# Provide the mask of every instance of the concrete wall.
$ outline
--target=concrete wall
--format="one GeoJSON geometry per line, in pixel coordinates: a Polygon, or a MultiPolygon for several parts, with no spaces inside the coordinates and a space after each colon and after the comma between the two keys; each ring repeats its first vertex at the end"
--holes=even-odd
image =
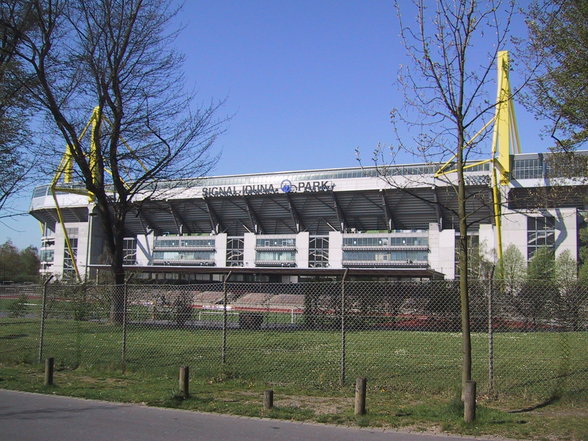
{"type": "Polygon", "coordinates": [[[227,245],[227,233],[220,233],[215,236],[215,251],[216,249],[215,258],[215,266],[220,267],[226,267],[227,245]]]}
{"type": "Polygon", "coordinates": [[[550,216],[555,217],[555,252],[557,256],[568,250],[573,259],[577,259],[578,241],[578,212],[576,208],[562,208],[560,209],[554,209],[520,212],[516,212],[505,210],[503,218],[503,227],[502,234],[504,251],[511,245],[516,246],[526,259],[527,253],[527,217],[550,216]]]}
{"type": "MultiPolygon", "coordinates": [[[[555,220],[555,234],[556,256],[568,250],[573,259],[577,259],[578,239],[578,211],[574,208],[557,209],[519,212],[505,210],[503,218],[503,250],[512,245],[516,246],[525,257],[527,256],[527,218],[531,216],[553,216],[555,220]]],[[[78,239],[77,254],[77,262],[82,278],[86,273],[86,263],[104,263],[102,231],[101,225],[95,217],[89,217],[89,222],[67,222],[65,228],[78,230],[77,235],[70,235],[78,239]]],[[[455,229],[440,230],[438,223],[431,223],[428,230],[429,252],[428,259],[430,268],[444,274],[446,279],[455,279],[455,229]]],[[[65,238],[61,224],[55,225],[54,263],[46,272],[61,279],[63,272],[63,262],[65,254],[65,238]]],[[[492,262],[496,262],[496,227],[489,224],[482,224],[479,228],[479,238],[481,249],[486,259],[492,262]]],[[[334,268],[342,268],[343,253],[342,249],[343,234],[332,230],[329,234],[329,267],[334,268]]],[[[152,263],[154,233],[147,235],[138,235],[137,240],[137,265],[148,265],[152,263]]],[[[296,267],[307,268],[309,261],[309,232],[304,232],[296,234],[296,267]]],[[[257,235],[247,232],[244,236],[244,267],[255,268],[256,243],[257,235]]],[[[226,267],[227,233],[222,233],[214,236],[216,250],[215,267],[226,267]]]]}
{"type": "Polygon", "coordinates": [[[243,259],[244,263],[244,267],[255,267],[255,262],[256,252],[255,248],[256,244],[256,235],[253,233],[244,233],[244,254],[243,259]]]}
{"type": "Polygon", "coordinates": [[[343,237],[342,233],[335,231],[330,231],[329,234],[329,266],[332,268],[342,268],[343,253],[342,249],[343,237]]]}
{"type": "Polygon", "coordinates": [[[141,235],[137,236],[137,265],[147,265],[151,264],[153,255],[153,248],[155,236],[152,232],[151,234],[147,235],[141,235]]]}
{"type": "Polygon", "coordinates": [[[296,235],[296,267],[301,268],[308,268],[309,264],[309,232],[301,232],[296,235]]]}
{"type": "Polygon", "coordinates": [[[440,231],[438,223],[431,223],[429,226],[429,234],[428,238],[429,242],[429,266],[434,270],[445,274],[445,278],[450,280],[455,278],[455,230],[451,229],[448,229],[440,231]]]}

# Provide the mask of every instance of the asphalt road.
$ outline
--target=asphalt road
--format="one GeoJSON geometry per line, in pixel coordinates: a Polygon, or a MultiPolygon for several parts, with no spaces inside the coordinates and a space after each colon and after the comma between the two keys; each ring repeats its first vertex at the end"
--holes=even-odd
{"type": "Polygon", "coordinates": [[[349,428],[275,420],[238,417],[106,402],[73,398],[0,390],[0,441],[103,441],[181,441],[185,440],[206,441],[257,441],[261,440],[292,441],[296,440],[315,441],[443,441],[473,440],[468,438],[403,433],[388,431],[349,428]]]}

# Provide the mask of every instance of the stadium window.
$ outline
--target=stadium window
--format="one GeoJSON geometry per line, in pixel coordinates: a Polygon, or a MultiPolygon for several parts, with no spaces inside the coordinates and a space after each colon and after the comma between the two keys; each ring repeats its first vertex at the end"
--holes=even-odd
{"type": "Polygon", "coordinates": [[[313,268],[326,267],[328,266],[329,254],[329,240],[328,236],[323,237],[319,236],[311,236],[309,240],[309,267],[313,268]]]}
{"type": "Polygon", "coordinates": [[[123,264],[128,265],[134,265],[138,262],[136,260],[137,254],[137,242],[135,238],[125,238],[123,244],[123,264]]]}
{"type": "Polygon", "coordinates": [[[227,254],[226,256],[227,266],[243,266],[244,252],[244,239],[241,237],[229,237],[227,240],[227,254]]]}
{"type": "MultiPolygon", "coordinates": [[[[64,241],[64,249],[63,270],[63,274],[65,278],[71,278],[75,277],[75,273],[74,260],[77,258],[78,240],[77,238],[70,238],[69,241],[71,248],[71,255],[66,241],[64,241]]],[[[76,231],[77,234],[77,228],[76,231]]]]}
{"type": "Polygon", "coordinates": [[[538,249],[543,248],[553,248],[555,244],[555,218],[551,216],[547,216],[545,217],[527,217],[527,245],[528,259],[532,258],[538,249]]]}

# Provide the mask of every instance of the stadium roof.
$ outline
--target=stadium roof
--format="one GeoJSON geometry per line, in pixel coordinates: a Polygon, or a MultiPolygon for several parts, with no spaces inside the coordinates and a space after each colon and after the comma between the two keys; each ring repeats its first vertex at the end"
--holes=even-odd
{"type": "MultiPolygon", "coordinates": [[[[126,235],[147,234],[153,232],[158,235],[226,233],[230,236],[241,236],[247,232],[259,234],[293,234],[304,231],[314,235],[326,235],[331,231],[354,232],[429,229],[429,223],[439,223],[442,228],[457,228],[457,196],[445,179],[455,179],[455,175],[439,179],[432,176],[439,165],[431,164],[393,165],[378,170],[374,167],[313,170],[197,178],[179,181],[162,181],[143,198],[126,217],[126,235]],[[389,185],[392,179],[398,185],[389,185]]],[[[466,170],[469,222],[473,225],[492,222],[492,198],[489,163],[466,170]]],[[[546,177],[547,167],[542,154],[513,155],[512,177],[515,184],[510,190],[517,201],[515,208],[525,208],[525,188],[550,185],[546,177]]],[[[65,222],[85,222],[88,218],[88,199],[83,196],[59,192],[59,202],[65,222]]],[[[30,213],[42,222],[58,222],[54,203],[47,185],[34,190],[30,213]]]]}

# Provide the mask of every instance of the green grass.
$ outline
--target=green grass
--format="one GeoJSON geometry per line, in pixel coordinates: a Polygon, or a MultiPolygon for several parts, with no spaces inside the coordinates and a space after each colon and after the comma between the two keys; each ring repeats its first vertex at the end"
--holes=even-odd
{"type": "Polygon", "coordinates": [[[191,372],[190,399],[181,399],[178,393],[177,372],[155,370],[124,373],[94,368],[58,369],[55,373],[55,386],[44,387],[42,367],[26,364],[7,365],[0,363],[0,387],[4,388],[123,402],[141,403],[153,406],[166,407],[258,417],[264,417],[365,427],[381,427],[420,431],[440,431],[478,436],[490,435],[537,440],[585,440],[588,433],[588,407],[586,400],[566,394],[548,406],[522,413],[510,413],[490,402],[483,402],[478,406],[476,421],[470,425],[463,422],[463,411],[457,392],[443,395],[425,394],[418,398],[411,394],[369,388],[367,398],[367,415],[357,417],[353,415],[353,392],[351,388],[338,388],[323,390],[266,384],[262,381],[245,380],[226,371],[210,377],[191,372]],[[262,404],[263,390],[270,387],[274,390],[275,408],[269,411],[264,410],[262,404]]]}
{"type": "Polygon", "coordinates": [[[122,327],[101,322],[48,319],[45,327],[43,356],[56,358],[56,389],[43,388],[41,366],[37,364],[40,320],[25,318],[2,318],[0,322],[0,387],[71,395],[119,401],[144,402],[154,405],[239,414],[356,425],[434,429],[477,435],[491,433],[524,438],[541,437],[543,433],[555,433],[557,439],[583,439],[588,418],[588,372],[587,333],[495,333],[495,391],[489,394],[487,366],[488,342],[485,334],[473,334],[474,378],[478,383],[479,413],[475,425],[463,425],[459,400],[455,400],[460,381],[461,337],[459,333],[383,331],[346,332],[346,386],[340,387],[341,335],[335,331],[228,330],[224,365],[222,361],[223,335],[219,329],[187,329],[141,324],[128,324],[124,366],[122,362],[122,327]],[[368,415],[357,419],[352,412],[353,383],[356,376],[368,377],[368,415]],[[177,367],[189,364],[195,396],[188,400],[177,399],[177,367]],[[276,391],[276,409],[266,413],[260,406],[262,392],[269,387],[276,391]],[[538,408],[520,413],[509,413],[505,410],[538,408]]]}
{"type": "MultiPolygon", "coordinates": [[[[130,324],[127,328],[124,367],[131,371],[174,370],[181,365],[190,365],[194,371],[210,377],[221,371],[230,371],[244,379],[260,380],[270,384],[284,384],[326,389],[338,386],[341,374],[341,334],[335,331],[257,331],[228,329],[223,363],[223,333],[217,329],[186,329],[130,324]]],[[[460,333],[384,331],[358,331],[346,333],[346,377],[352,381],[356,376],[366,376],[373,388],[411,393],[445,393],[460,382],[461,338],[460,333]]],[[[530,401],[540,401],[561,393],[586,390],[588,386],[588,354],[586,350],[587,333],[500,333],[495,335],[494,379],[495,391],[501,399],[523,406],[530,401]]],[[[122,327],[90,321],[46,320],[43,357],[53,356],[61,367],[74,368],[80,366],[105,369],[122,369],[122,327]]],[[[0,319],[0,361],[7,363],[33,363],[38,356],[39,320],[21,319],[0,319]]],[[[473,333],[474,378],[482,395],[489,391],[487,360],[487,335],[473,333]]]]}

